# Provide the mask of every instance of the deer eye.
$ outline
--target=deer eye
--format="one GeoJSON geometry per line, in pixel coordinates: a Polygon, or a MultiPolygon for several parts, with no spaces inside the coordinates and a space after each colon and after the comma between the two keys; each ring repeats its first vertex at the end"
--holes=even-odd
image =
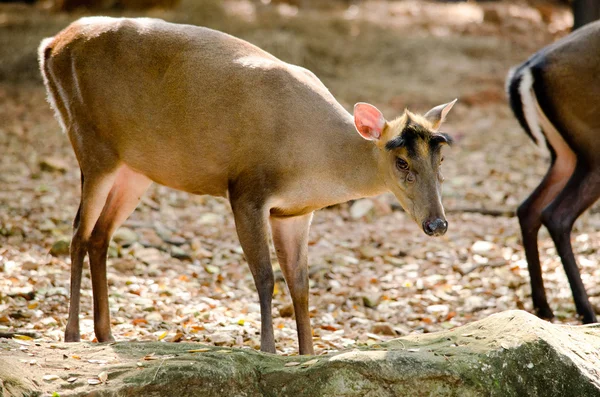
{"type": "Polygon", "coordinates": [[[403,171],[408,170],[409,166],[407,162],[403,159],[401,158],[397,158],[396,161],[396,166],[398,169],[403,171]]]}
{"type": "Polygon", "coordinates": [[[442,163],[444,161],[444,157],[442,156],[440,159],[440,163],[442,163]]]}

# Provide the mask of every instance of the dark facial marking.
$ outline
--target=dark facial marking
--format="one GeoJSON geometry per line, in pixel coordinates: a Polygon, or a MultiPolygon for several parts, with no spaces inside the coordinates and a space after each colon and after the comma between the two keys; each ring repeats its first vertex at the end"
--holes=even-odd
{"type": "Polygon", "coordinates": [[[434,132],[429,140],[429,144],[433,147],[442,144],[452,145],[454,143],[454,139],[449,135],[443,132],[434,132]]]}
{"type": "Polygon", "coordinates": [[[453,138],[448,135],[449,134],[443,133],[433,133],[430,138],[429,143],[431,150],[434,151],[441,145],[444,144],[452,145],[453,143],[453,138]]]}
{"type": "Polygon", "coordinates": [[[387,150],[393,150],[401,147],[406,148],[409,157],[415,158],[418,157],[417,149],[418,145],[418,141],[423,141],[429,145],[432,152],[439,148],[441,144],[452,144],[452,138],[448,135],[444,133],[433,133],[422,126],[411,121],[409,121],[400,134],[396,137],[387,142],[385,146],[387,150]]]}

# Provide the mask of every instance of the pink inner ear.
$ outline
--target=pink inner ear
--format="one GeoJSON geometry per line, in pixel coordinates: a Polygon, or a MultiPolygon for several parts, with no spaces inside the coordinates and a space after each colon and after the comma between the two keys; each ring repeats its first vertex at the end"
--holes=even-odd
{"type": "Polygon", "coordinates": [[[366,103],[356,103],[354,110],[354,116],[355,126],[360,135],[367,140],[376,140],[380,138],[385,124],[385,119],[380,111],[375,107],[366,103]]]}

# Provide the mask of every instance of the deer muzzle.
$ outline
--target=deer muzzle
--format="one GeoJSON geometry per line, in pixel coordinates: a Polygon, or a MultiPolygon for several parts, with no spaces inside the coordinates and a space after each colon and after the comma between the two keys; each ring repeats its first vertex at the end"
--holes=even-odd
{"type": "Polygon", "coordinates": [[[425,233],[430,236],[441,236],[445,234],[447,230],[448,224],[446,220],[439,218],[431,220],[427,220],[423,222],[422,226],[425,233]]]}

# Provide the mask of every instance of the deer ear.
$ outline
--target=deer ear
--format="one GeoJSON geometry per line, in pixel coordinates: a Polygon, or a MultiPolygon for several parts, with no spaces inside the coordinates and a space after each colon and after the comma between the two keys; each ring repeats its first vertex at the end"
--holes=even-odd
{"type": "Polygon", "coordinates": [[[454,99],[454,100],[448,103],[437,106],[428,111],[423,117],[433,124],[433,130],[437,130],[441,125],[445,119],[445,118],[454,105],[458,99],[454,99]]]}
{"type": "Polygon", "coordinates": [[[381,112],[375,107],[369,104],[360,102],[354,106],[354,117],[355,127],[358,132],[364,139],[371,140],[380,140],[386,121],[381,112]]]}

